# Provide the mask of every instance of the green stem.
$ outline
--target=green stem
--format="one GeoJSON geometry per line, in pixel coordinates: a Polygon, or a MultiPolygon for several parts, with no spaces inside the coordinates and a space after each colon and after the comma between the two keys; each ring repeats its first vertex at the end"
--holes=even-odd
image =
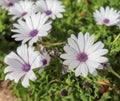
{"type": "Polygon", "coordinates": [[[112,73],[114,75],[120,79],[120,75],[113,70],[111,66],[108,68],[108,71],[112,73]]]}
{"type": "Polygon", "coordinates": [[[120,33],[115,39],[113,42],[113,43],[117,41],[119,39],[120,35],[120,33]]]}
{"type": "Polygon", "coordinates": [[[59,43],[55,43],[45,44],[45,47],[57,46],[65,44],[65,42],[57,42],[59,43]]]}
{"type": "Polygon", "coordinates": [[[120,79],[120,75],[115,72],[116,71],[111,71],[112,75],[113,74],[120,79]]]}
{"type": "Polygon", "coordinates": [[[88,77],[84,78],[89,82],[91,82],[91,79],[88,77]]]}

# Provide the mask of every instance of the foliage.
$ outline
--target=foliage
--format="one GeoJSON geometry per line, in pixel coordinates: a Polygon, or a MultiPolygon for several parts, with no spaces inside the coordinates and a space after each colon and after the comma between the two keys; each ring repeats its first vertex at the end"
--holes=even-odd
{"type": "MultiPolygon", "coordinates": [[[[120,4],[119,0],[83,0],[79,3],[75,0],[63,0],[63,4],[64,4],[66,8],[66,12],[64,13],[64,17],[61,19],[57,19],[53,21],[51,33],[47,37],[43,38],[42,42],[46,47],[49,52],[50,53],[52,49],[56,49],[58,52],[58,56],[56,57],[51,57],[51,61],[49,66],[45,67],[45,70],[41,73],[40,74],[35,71],[37,75],[37,79],[35,82],[31,82],[30,81],[31,85],[30,87],[26,89],[22,87],[20,83],[16,84],[12,83],[11,89],[12,87],[12,93],[19,97],[24,101],[58,101],[56,100],[65,101],[119,101],[120,97],[120,89],[119,85],[120,83],[120,79],[116,78],[114,75],[109,72],[108,71],[109,68],[102,70],[98,70],[98,76],[94,77],[90,75],[86,78],[84,78],[80,76],[76,78],[73,72],[67,73],[63,75],[61,72],[62,66],[62,61],[59,57],[60,54],[64,52],[62,48],[64,44],[63,45],[55,44],[53,43],[61,43],[66,42],[67,38],[73,33],[77,35],[78,32],[88,32],[92,34],[94,33],[96,36],[96,41],[100,40],[105,43],[105,47],[110,51],[107,55],[108,58],[111,65],[114,70],[115,71],[120,74],[120,40],[120,29],[116,26],[112,26],[110,27],[102,25],[97,25],[93,17],[93,12],[97,9],[98,9],[102,6],[109,6],[114,8],[118,10],[120,10],[120,4]],[[68,95],[66,96],[62,96],[61,93],[62,89],[66,89],[68,91],[68,95]],[[90,83],[90,87],[88,88],[84,88],[83,86],[85,82],[89,82],[90,83]]],[[[12,24],[13,22],[10,16],[7,16],[7,11],[3,10],[1,10],[0,15],[0,43],[1,41],[0,50],[0,80],[4,80],[4,73],[3,73],[5,66],[4,62],[3,64],[4,56],[7,54],[11,51],[15,50],[19,43],[14,41],[11,37],[12,34],[10,30],[12,28],[12,24]]],[[[35,44],[35,46],[39,48],[39,44],[35,44]]]]}

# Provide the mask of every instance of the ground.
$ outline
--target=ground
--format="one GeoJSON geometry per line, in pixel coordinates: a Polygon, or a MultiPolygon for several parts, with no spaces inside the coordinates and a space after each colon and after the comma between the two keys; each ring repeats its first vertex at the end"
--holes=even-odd
{"type": "Polygon", "coordinates": [[[1,79],[0,84],[0,101],[22,101],[20,99],[16,98],[15,97],[15,96],[10,93],[10,86],[11,82],[9,80],[3,81],[1,79]]]}

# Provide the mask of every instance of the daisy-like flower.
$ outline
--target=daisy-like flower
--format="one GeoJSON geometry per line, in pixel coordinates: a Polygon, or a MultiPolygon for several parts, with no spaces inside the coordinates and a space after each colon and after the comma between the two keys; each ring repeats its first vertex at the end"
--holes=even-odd
{"type": "Polygon", "coordinates": [[[37,10],[35,4],[34,6],[34,2],[26,0],[24,1],[19,1],[18,3],[14,3],[16,4],[11,8],[9,10],[9,15],[13,15],[13,19],[19,18],[23,18],[27,15],[30,15],[36,12],[37,10]]]}
{"type": "Polygon", "coordinates": [[[94,75],[97,75],[97,73],[96,69],[102,69],[101,63],[104,63],[109,60],[105,57],[102,55],[105,55],[108,51],[107,49],[103,49],[104,45],[103,43],[99,41],[94,44],[94,37],[96,36],[92,35],[90,37],[89,33],[86,33],[84,36],[81,32],[78,34],[78,38],[74,35],[72,34],[70,38],[68,38],[68,45],[64,46],[64,49],[66,53],[61,55],[60,57],[66,60],[62,63],[65,65],[68,65],[70,70],[76,69],[75,70],[75,76],[79,76],[81,73],[85,78],[88,74],[88,72],[89,72],[94,75]]]}
{"type": "Polygon", "coordinates": [[[94,17],[97,23],[97,24],[102,25],[103,25],[103,24],[107,26],[111,26],[117,24],[119,20],[119,13],[115,10],[113,8],[109,8],[108,6],[105,8],[101,7],[99,12],[97,9],[94,13],[94,17]]]}
{"type": "Polygon", "coordinates": [[[12,29],[12,31],[17,33],[19,33],[14,35],[11,37],[15,38],[16,41],[22,41],[22,44],[27,43],[25,42],[29,41],[29,44],[30,46],[34,44],[33,43],[37,42],[38,39],[44,36],[47,36],[49,31],[50,31],[51,27],[51,21],[48,21],[48,16],[44,15],[46,14],[36,13],[38,14],[34,14],[30,16],[26,16],[24,19],[23,21],[23,19],[19,19],[17,24],[14,24],[14,27],[17,29],[12,29]]]}
{"type": "Polygon", "coordinates": [[[2,8],[8,9],[14,6],[15,3],[19,1],[20,0],[0,0],[0,6],[2,6],[2,8]]]}
{"type": "Polygon", "coordinates": [[[44,67],[48,66],[50,62],[50,56],[44,47],[43,51],[40,51],[41,55],[41,62],[42,66],[40,67],[39,72],[40,74],[44,69],[44,67]]]}
{"type": "Polygon", "coordinates": [[[65,9],[63,8],[65,8],[63,4],[62,6],[62,2],[58,0],[40,0],[36,2],[37,7],[38,5],[38,10],[43,13],[44,13],[51,18],[54,19],[57,17],[57,18],[61,18],[64,16],[60,13],[65,12],[65,9]]]}
{"type": "Polygon", "coordinates": [[[36,77],[33,71],[33,69],[37,68],[43,65],[41,64],[40,60],[41,62],[41,57],[39,51],[34,51],[34,47],[27,47],[27,45],[21,45],[21,46],[17,48],[17,54],[13,52],[10,53],[5,57],[4,62],[9,65],[5,68],[4,73],[8,73],[7,74],[5,78],[6,79],[14,80],[15,83],[19,83],[17,82],[21,79],[22,84],[24,87],[28,87],[29,85],[29,80],[35,81],[36,79],[36,77]]]}

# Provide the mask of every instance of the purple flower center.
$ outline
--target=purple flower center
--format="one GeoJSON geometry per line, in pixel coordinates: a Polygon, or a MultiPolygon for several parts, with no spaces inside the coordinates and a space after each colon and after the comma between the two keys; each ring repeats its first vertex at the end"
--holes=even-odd
{"type": "Polygon", "coordinates": [[[111,21],[110,20],[106,18],[106,19],[103,20],[104,25],[105,24],[107,24],[111,21]]]}
{"type": "Polygon", "coordinates": [[[30,33],[30,36],[33,37],[37,35],[38,34],[38,30],[37,29],[33,29],[30,33]]]}
{"type": "Polygon", "coordinates": [[[26,15],[27,13],[28,12],[23,12],[21,15],[22,17],[26,15]]]}
{"type": "Polygon", "coordinates": [[[61,96],[67,96],[68,95],[68,91],[66,89],[62,89],[61,92],[61,96]]]}
{"type": "Polygon", "coordinates": [[[29,64],[25,63],[23,66],[23,71],[28,72],[30,70],[31,66],[29,64]]]}
{"type": "Polygon", "coordinates": [[[46,65],[47,64],[47,60],[45,59],[42,60],[43,65],[46,65]]]}
{"type": "Polygon", "coordinates": [[[85,82],[83,85],[83,88],[89,88],[90,87],[90,83],[89,82],[85,82]]]}
{"type": "Polygon", "coordinates": [[[10,7],[14,5],[12,2],[9,2],[7,5],[7,7],[10,7]]]}
{"type": "Polygon", "coordinates": [[[88,58],[88,55],[85,53],[83,52],[79,54],[78,57],[77,57],[80,62],[86,62],[88,58]]]}
{"type": "Polygon", "coordinates": [[[48,15],[52,14],[52,11],[51,10],[47,10],[46,12],[45,10],[46,15],[48,15]]]}

